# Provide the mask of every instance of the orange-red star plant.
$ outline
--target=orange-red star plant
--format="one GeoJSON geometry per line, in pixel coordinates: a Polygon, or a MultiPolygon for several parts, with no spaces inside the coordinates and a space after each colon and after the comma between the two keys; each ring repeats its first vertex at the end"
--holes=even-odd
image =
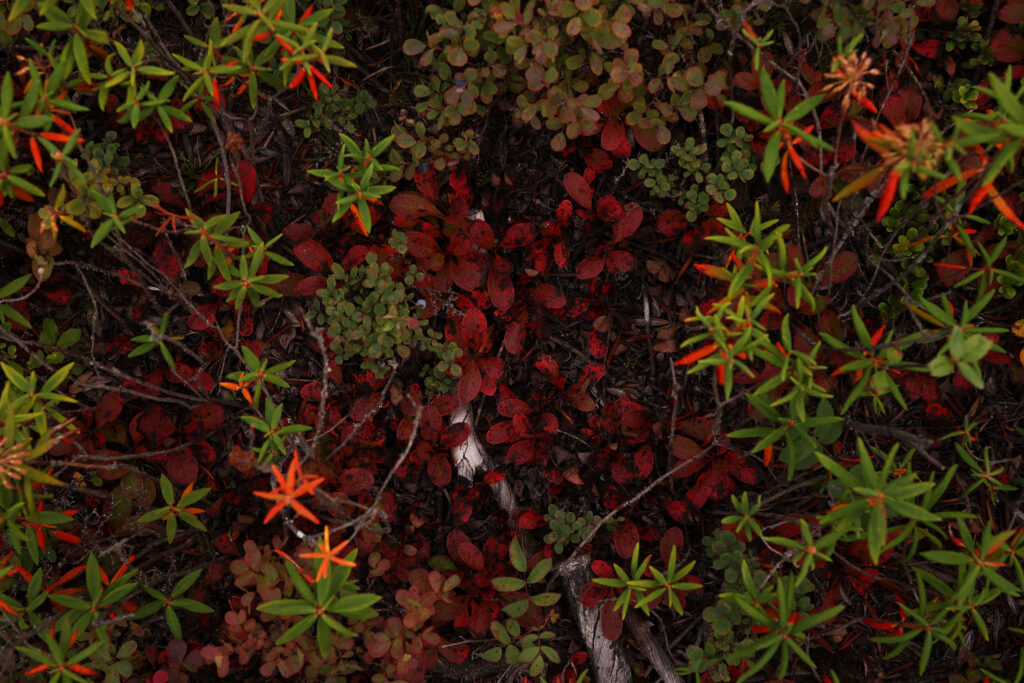
{"type": "Polygon", "coordinates": [[[287,470],[287,476],[283,475],[276,465],[272,465],[272,472],[278,483],[278,487],[268,492],[253,492],[257,497],[278,502],[270,509],[264,520],[264,525],[272,519],[286,506],[291,506],[297,514],[317,524],[321,523],[317,516],[297,500],[303,495],[312,494],[319,485],[323,482],[325,478],[307,474],[302,472],[297,450],[293,454],[293,459],[287,470]]]}
{"type": "Polygon", "coordinates": [[[355,567],[356,563],[341,557],[339,554],[349,543],[347,540],[332,548],[330,544],[330,527],[325,525],[323,537],[317,546],[317,552],[301,553],[299,558],[320,559],[316,576],[316,582],[328,577],[331,563],[343,566],[355,567]]]}

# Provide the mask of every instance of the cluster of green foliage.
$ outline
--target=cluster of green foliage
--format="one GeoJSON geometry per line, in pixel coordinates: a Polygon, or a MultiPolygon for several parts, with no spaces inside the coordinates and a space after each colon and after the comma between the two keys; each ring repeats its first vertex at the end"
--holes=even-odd
{"type": "Polygon", "coordinates": [[[695,221],[708,210],[712,203],[723,203],[735,201],[739,192],[754,176],[757,164],[750,143],[754,137],[742,127],[723,122],[715,144],[719,151],[715,171],[708,159],[708,145],[688,136],[681,145],[672,145],[669,150],[677,168],[668,167],[670,158],[666,155],[650,156],[645,152],[627,161],[627,168],[636,173],[652,196],[673,200],[686,211],[686,220],[695,221]]]}
{"type": "Polygon", "coordinates": [[[402,50],[431,73],[428,82],[416,85],[417,111],[427,122],[395,127],[397,145],[409,152],[414,162],[433,159],[440,169],[451,161],[479,153],[472,140],[456,138],[438,145],[427,142],[448,129],[458,129],[466,118],[482,117],[491,106],[511,111],[516,123],[553,132],[550,144],[555,151],[564,149],[568,141],[600,131],[602,103],[613,102],[626,109],[625,122],[654,148],[670,140],[669,126],[680,121],[693,121],[713,100],[720,100],[727,86],[725,68],[714,68],[715,58],[725,52],[709,14],[677,1],[616,3],[609,0],[550,0],[522,5],[494,0],[460,0],[449,7],[429,5],[425,11],[437,27],[425,40],[407,39],[402,50]],[[693,55],[692,63],[685,63],[681,54],[693,55]],[[651,57],[641,57],[641,50],[652,50],[651,57]]]}
{"type": "MultiPolygon", "coordinates": [[[[326,329],[330,346],[339,364],[354,358],[361,359],[360,367],[385,377],[394,363],[411,358],[414,351],[421,351],[436,358],[436,364],[428,364],[421,370],[427,389],[444,392],[461,373],[461,368],[456,361],[462,353],[457,344],[444,342],[442,333],[429,327],[423,318],[414,285],[422,275],[414,264],[409,265],[399,281],[395,279],[394,267],[389,262],[379,262],[376,254],[368,253],[363,263],[346,270],[339,264],[333,265],[325,287],[317,292],[316,321],[326,329]]],[[[392,234],[391,245],[398,254],[405,254],[404,233],[397,232],[392,234]]]]}

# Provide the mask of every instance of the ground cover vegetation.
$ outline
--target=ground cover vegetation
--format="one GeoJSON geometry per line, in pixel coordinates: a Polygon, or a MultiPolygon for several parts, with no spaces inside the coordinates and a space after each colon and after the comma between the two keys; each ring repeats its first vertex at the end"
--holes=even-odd
{"type": "Polygon", "coordinates": [[[1024,135],[1024,1],[886,0],[762,3],[659,0],[454,0],[444,3],[343,0],[10,0],[0,11],[0,534],[0,678],[7,680],[176,682],[252,678],[338,681],[926,681],[957,683],[1024,680],[1023,596],[1024,232],[1019,165],[1024,135]]]}

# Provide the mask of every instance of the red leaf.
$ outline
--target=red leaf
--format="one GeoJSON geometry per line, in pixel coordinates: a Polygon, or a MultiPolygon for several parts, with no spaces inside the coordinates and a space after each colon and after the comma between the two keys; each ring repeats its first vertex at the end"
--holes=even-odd
{"type": "Polygon", "coordinates": [[[70,299],[70,290],[62,287],[55,289],[43,289],[43,296],[53,303],[63,305],[68,303],[70,299]]]}
{"type": "Polygon", "coordinates": [[[481,383],[480,392],[488,396],[493,396],[497,390],[497,384],[504,373],[504,363],[500,358],[490,357],[479,358],[477,362],[481,372],[481,383]]]}
{"type": "Polygon", "coordinates": [[[659,214],[657,221],[657,229],[659,233],[671,237],[681,234],[685,229],[688,224],[683,213],[677,209],[669,209],[659,214]]]}
{"type": "Polygon", "coordinates": [[[219,404],[208,402],[195,407],[189,414],[189,420],[198,424],[206,431],[211,431],[216,429],[222,425],[225,419],[225,411],[219,404]]]}
{"type": "Polygon", "coordinates": [[[510,225],[506,228],[505,233],[500,242],[501,247],[510,249],[524,247],[533,243],[536,239],[536,235],[534,225],[528,222],[518,222],[510,225]]]}
{"type": "Polygon", "coordinates": [[[686,494],[687,500],[695,507],[699,509],[703,506],[712,495],[712,488],[705,483],[699,483],[689,490],[686,494]]]}
{"type": "Polygon", "coordinates": [[[602,337],[602,333],[592,329],[588,334],[587,339],[587,345],[589,354],[595,358],[604,358],[608,353],[609,349],[607,344],[602,337]]]}
{"type": "Polygon", "coordinates": [[[670,527],[663,535],[659,543],[659,548],[663,563],[667,564],[669,560],[672,547],[677,548],[677,559],[681,557],[681,551],[685,545],[685,536],[679,527],[670,527]]]}
{"type": "Polygon", "coordinates": [[[488,330],[486,316],[477,308],[471,308],[465,314],[459,326],[459,340],[464,349],[470,353],[477,353],[483,351],[488,342],[488,330]]]}
{"type": "Polygon", "coordinates": [[[357,468],[348,468],[341,473],[338,479],[340,489],[343,494],[350,497],[362,492],[368,490],[373,486],[374,480],[374,475],[369,469],[355,467],[357,468]]]}
{"type": "MultiPolygon", "coordinates": [[[[592,147],[583,152],[583,157],[588,169],[596,173],[601,173],[612,168],[613,162],[609,154],[602,149],[596,147],[592,147]]],[[[625,152],[620,148],[615,152],[620,156],[628,156],[628,141],[624,139],[625,152]]]]}
{"type": "Polygon", "coordinates": [[[616,528],[613,537],[613,543],[616,553],[622,558],[630,558],[636,545],[639,541],[639,533],[635,524],[630,519],[624,519],[616,528]]]}
{"type": "Polygon", "coordinates": [[[397,216],[410,219],[419,219],[425,216],[442,217],[442,212],[427,198],[416,192],[402,192],[393,196],[389,204],[391,211],[397,216]]]}
{"type": "Polygon", "coordinates": [[[495,256],[488,274],[487,287],[490,299],[498,312],[504,312],[511,308],[515,297],[515,290],[511,276],[512,266],[509,261],[500,256],[495,256]]]}
{"type": "Polygon", "coordinates": [[[610,578],[616,575],[613,567],[609,562],[602,560],[594,560],[591,565],[591,569],[595,576],[599,578],[610,578]]]}
{"type": "Polygon", "coordinates": [[[257,185],[257,173],[255,168],[251,162],[243,159],[236,165],[236,173],[239,181],[241,194],[243,199],[246,203],[250,202],[255,192],[257,185]]]}
{"type": "Polygon", "coordinates": [[[623,208],[620,202],[612,196],[608,195],[600,197],[597,201],[596,206],[597,215],[600,219],[607,222],[612,222],[617,220],[623,215],[623,208]]]}
{"type": "Polygon", "coordinates": [[[494,232],[489,224],[481,220],[475,220],[470,228],[470,236],[474,245],[478,248],[485,251],[489,251],[493,250],[495,243],[495,237],[494,232]]]}
{"type": "Polygon", "coordinates": [[[500,414],[506,417],[512,417],[516,415],[527,415],[534,411],[528,403],[517,398],[509,398],[499,402],[497,407],[500,414]]]}
{"type": "Polygon", "coordinates": [[[427,259],[440,252],[439,246],[434,238],[422,232],[416,231],[411,231],[406,233],[407,248],[409,254],[418,259],[427,259]]]}
{"type": "Polygon", "coordinates": [[[495,445],[507,443],[513,440],[519,436],[511,421],[505,421],[494,424],[489,430],[486,435],[486,441],[490,444],[495,445]]]}
{"type": "Polygon", "coordinates": [[[536,511],[531,509],[523,510],[518,519],[517,524],[520,529],[527,530],[537,529],[546,524],[543,515],[536,511]]]}
{"type": "Polygon", "coordinates": [[[520,466],[543,461],[546,455],[546,449],[540,441],[528,440],[520,440],[512,445],[509,449],[507,456],[510,463],[520,466]]]}
{"type": "Polygon", "coordinates": [[[303,278],[295,284],[294,293],[298,296],[315,296],[318,290],[325,288],[326,284],[326,277],[319,275],[303,278]]]}
{"type": "Polygon", "coordinates": [[[634,234],[642,222],[643,218],[643,212],[639,205],[635,203],[631,203],[624,208],[624,212],[613,227],[613,244],[628,238],[634,234]]]}
{"type": "Polygon", "coordinates": [[[158,197],[161,205],[165,208],[180,208],[184,206],[182,200],[167,181],[159,181],[149,184],[149,191],[158,197]]]}
{"type": "Polygon", "coordinates": [[[548,354],[540,354],[534,364],[535,368],[550,378],[559,376],[560,372],[559,364],[553,357],[548,354]]]}
{"type": "Polygon", "coordinates": [[[483,274],[481,268],[472,260],[468,258],[459,259],[452,270],[452,277],[455,283],[470,293],[475,290],[480,286],[483,274]]]}
{"type": "Polygon", "coordinates": [[[564,187],[574,201],[581,206],[589,210],[592,208],[593,194],[593,190],[585,179],[579,173],[571,172],[564,177],[564,187]]]}
{"type": "Polygon", "coordinates": [[[617,117],[609,120],[605,123],[601,136],[601,147],[608,152],[616,152],[621,147],[623,143],[627,143],[625,128],[622,123],[617,117]]]}
{"type": "Polygon", "coordinates": [[[169,456],[167,464],[167,474],[171,481],[179,486],[185,486],[196,482],[199,471],[198,461],[189,453],[185,452],[176,452],[169,456]]]}
{"type": "MultiPolygon", "coordinates": [[[[1015,25],[1024,22],[1024,3],[1020,0],[1008,0],[1000,10],[998,15],[1000,20],[1006,23],[1015,25]]],[[[955,13],[952,18],[955,18],[955,13]]]]}
{"type": "Polygon", "coordinates": [[[292,241],[297,243],[312,238],[314,234],[313,227],[308,223],[292,223],[285,227],[282,232],[292,241]]]}
{"type": "Polygon", "coordinates": [[[176,251],[165,236],[161,236],[157,241],[152,253],[152,263],[165,275],[172,280],[176,280],[181,273],[181,265],[178,259],[176,251]]]}
{"type": "Polygon", "coordinates": [[[420,193],[428,199],[436,201],[440,195],[440,189],[437,177],[437,170],[431,165],[427,165],[426,170],[422,171],[417,171],[414,176],[414,181],[420,193]]]}
{"type": "MultiPolygon", "coordinates": [[[[937,16],[943,21],[950,22],[955,21],[960,9],[960,4],[958,0],[936,0],[934,10],[937,16]]],[[[1003,15],[1001,11],[1000,16],[1003,15]]]]}
{"type": "Polygon", "coordinates": [[[934,380],[927,376],[917,372],[911,372],[903,375],[900,380],[900,385],[904,392],[909,398],[922,400],[930,403],[938,401],[938,389],[934,380]]]}
{"type": "Polygon", "coordinates": [[[563,242],[559,242],[554,246],[553,253],[553,257],[556,264],[561,268],[566,267],[569,255],[567,246],[563,242]]]}
{"type": "Polygon", "coordinates": [[[654,457],[653,448],[649,445],[645,445],[638,449],[634,454],[633,460],[635,468],[639,477],[643,478],[649,476],[653,470],[654,457]]]}
{"type": "Polygon", "coordinates": [[[94,414],[95,423],[98,428],[112,423],[119,415],[123,407],[123,399],[119,393],[111,391],[105,393],[97,405],[94,414]]]}
{"type": "Polygon", "coordinates": [[[446,450],[450,450],[466,442],[471,432],[470,424],[463,422],[459,422],[446,428],[440,438],[439,445],[446,450]]]}
{"type": "Polygon", "coordinates": [[[1024,56],[1024,35],[1006,28],[1001,28],[992,39],[991,44],[993,53],[997,61],[1004,63],[1012,63],[1020,61],[1024,56]]]}
{"type": "Polygon", "coordinates": [[[604,365],[599,363],[589,363],[581,370],[577,385],[585,385],[589,386],[605,377],[606,373],[606,369],[604,365]]]}
{"type": "Polygon", "coordinates": [[[461,401],[467,403],[471,401],[480,393],[481,383],[481,376],[477,362],[472,362],[463,367],[459,383],[459,397],[461,401]]]}
{"type": "Polygon", "coordinates": [[[520,354],[523,350],[523,342],[525,338],[526,329],[521,322],[517,321],[508,326],[502,344],[506,350],[515,355],[520,354]]]}
{"type": "Polygon", "coordinates": [[[533,291],[533,298],[540,304],[547,308],[552,310],[564,308],[566,304],[566,300],[563,294],[552,284],[546,283],[542,283],[535,287],[533,291]]]}
{"type": "Polygon", "coordinates": [[[456,527],[446,535],[446,547],[449,557],[454,559],[458,557],[458,546],[463,543],[470,543],[470,539],[466,533],[456,527]]]}
{"type": "Polygon", "coordinates": [[[458,559],[471,568],[479,571],[484,569],[484,557],[480,550],[471,542],[458,543],[457,549],[458,555],[458,559]]]}
{"type": "Polygon", "coordinates": [[[744,90],[755,91],[759,89],[759,80],[754,74],[748,71],[742,71],[734,74],[732,78],[732,84],[736,87],[744,90]]]}
{"type": "Polygon", "coordinates": [[[537,417],[535,425],[537,430],[543,432],[553,435],[558,432],[559,423],[557,417],[551,413],[545,412],[537,417]]]}
{"type": "Polygon", "coordinates": [[[623,622],[619,613],[614,610],[614,601],[608,600],[602,605],[601,612],[601,622],[602,634],[610,641],[615,641],[622,634],[623,628],[623,622]]]}
{"type": "Polygon", "coordinates": [[[729,475],[729,469],[720,465],[704,472],[699,478],[696,486],[687,493],[687,497],[697,508],[702,507],[707,500],[717,501],[727,497],[735,488],[735,483],[729,475]]]}
{"type": "Polygon", "coordinates": [[[134,418],[131,426],[135,429],[137,439],[144,438],[155,444],[162,442],[174,433],[175,427],[174,422],[165,413],[162,406],[153,406],[134,418]]]}
{"type": "Polygon", "coordinates": [[[939,48],[939,41],[936,39],[929,39],[927,40],[922,40],[914,43],[913,50],[920,55],[929,59],[933,59],[937,56],[939,48]]]}
{"type": "Polygon", "coordinates": [[[699,470],[703,465],[702,458],[697,457],[701,453],[702,449],[699,444],[688,437],[676,434],[673,444],[673,456],[681,460],[687,460],[695,458],[691,463],[690,467],[684,467],[680,475],[684,477],[699,470]]]}
{"type": "Polygon", "coordinates": [[[608,589],[588,581],[581,589],[579,595],[579,600],[582,605],[586,607],[592,607],[597,605],[607,598],[608,589]]]}
{"type": "Polygon", "coordinates": [[[624,273],[632,270],[635,263],[633,256],[629,252],[622,250],[610,250],[606,257],[606,263],[609,273],[624,273]]]}
{"type": "Polygon", "coordinates": [[[434,453],[431,457],[427,465],[427,474],[433,484],[439,487],[444,487],[448,485],[452,478],[451,464],[446,454],[434,453]]]}
{"type": "Polygon", "coordinates": [[[736,454],[732,454],[729,460],[730,464],[729,473],[732,477],[739,481],[748,485],[752,485],[756,483],[757,479],[757,469],[747,460],[736,454]]]}
{"type": "Polygon", "coordinates": [[[612,462],[610,467],[612,478],[618,485],[624,485],[633,479],[633,472],[630,465],[622,460],[621,457],[616,457],[612,462]]]}
{"type": "Polygon", "coordinates": [[[665,505],[666,511],[672,519],[680,523],[688,522],[690,515],[688,506],[683,501],[671,501],[665,505]]]}
{"type": "Polygon", "coordinates": [[[311,402],[315,402],[319,401],[323,390],[323,383],[319,381],[310,381],[303,385],[300,391],[300,395],[303,400],[311,402]]]}
{"type": "Polygon", "coordinates": [[[659,132],[657,128],[653,127],[643,127],[639,125],[634,125],[629,127],[636,141],[642,148],[648,152],[658,152],[665,144],[659,138],[659,132]]]}
{"type": "Polygon", "coordinates": [[[205,303],[197,306],[195,311],[188,315],[188,329],[198,332],[202,332],[217,324],[216,313],[220,303],[205,303]]]}
{"type": "Polygon", "coordinates": [[[841,283],[847,280],[855,274],[859,266],[859,260],[855,252],[849,251],[842,251],[836,255],[831,273],[830,284],[836,284],[841,283]]]}
{"type": "Polygon", "coordinates": [[[556,224],[561,227],[566,225],[573,212],[572,201],[567,199],[561,202],[556,210],[556,224]]]}
{"type": "Polygon", "coordinates": [[[491,485],[499,483],[504,480],[506,476],[505,473],[492,471],[490,471],[484,474],[482,481],[484,484],[491,485]]]}
{"type": "Polygon", "coordinates": [[[593,256],[582,261],[576,268],[576,276],[581,280],[587,280],[596,278],[604,270],[604,258],[599,256],[593,256]]]}
{"type": "Polygon", "coordinates": [[[330,254],[319,242],[312,240],[307,240],[298,244],[294,248],[294,253],[297,259],[304,265],[311,270],[321,272],[327,272],[334,260],[330,254]]]}
{"type": "Polygon", "coordinates": [[[471,651],[471,647],[467,644],[459,644],[449,643],[439,649],[442,655],[452,664],[457,665],[464,663],[467,659],[471,651]]]}

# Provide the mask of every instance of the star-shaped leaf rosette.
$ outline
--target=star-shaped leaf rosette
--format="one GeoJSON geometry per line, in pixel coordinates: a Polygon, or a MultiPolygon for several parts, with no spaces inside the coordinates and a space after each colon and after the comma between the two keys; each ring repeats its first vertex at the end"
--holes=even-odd
{"type": "Polygon", "coordinates": [[[256,491],[253,495],[276,502],[264,518],[264,525],[274,518],[285,506],[289,506],[299,515],[317,524],[321,523],[319,518],[297,499],[304,495],[312,495],[318,486],[323,483],[324,478],[302,472],[297,450],[293,454],[293,459],[287,470],[287,476],[283,475],[276,465],[272,465],[272,472],[279,484],[276,488],[267,492],[256,491]]]}

